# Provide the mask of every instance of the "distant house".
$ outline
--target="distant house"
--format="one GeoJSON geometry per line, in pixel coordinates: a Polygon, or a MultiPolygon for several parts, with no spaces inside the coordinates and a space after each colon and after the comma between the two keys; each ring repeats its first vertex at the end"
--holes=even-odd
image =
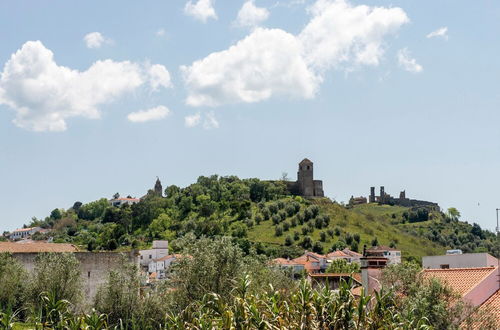
{"type": "Polygon", "coordinates": [[[168,241],[162,240],[157,240],[153,242],[152,249],[143,250],[139,250],[139,256],[140,254],[139,261],[140,265],[144,268],[149,268],[150,262],[160,259],[168,255],[168,241]]]}
{"type": "Polygon", "coordinates": [[[18,229],[14,230],[9,236],[10,240],[14,240],[25,239],[30,237],[35,233],[40,231],[43,229],[40,227],[29,227],[31,228],[26,228],[18,229]]]}
{"type": "MultiPolygon", "coordinates": [[[[454,290],[466,302],[477,308],[472,318],[472,324],[470,328],[475,329],[482,329],[485,321],[485,316],[482,312],[489,314],[496,323],[496,329],[500,329],[500,292],[498,280],[499,278],[499,271],[498,267],[482,267],[460,268],[438,269],[424,269],[423,274],[425,278],[435,278],[444,282],[454,290]]],[[[462,324],[464,328],[469,328],[469,325],[462,324]]]]}
{"type": "Polygon", "coordinates": [[[363,255],[357,252],[351,250],[347,248],[346,248],[341,251],[348,255],[349,255],[351,259],[350,262],[355,262],[360,263],[360,259],[364,256],[363,255]]]}
{"type": "Polygon", "coordinates": [[[109,201],[110,205],[117,207],[119,207],[126,204],[131,205],[141,202],[139,198],[133,198],[129,197],[125,198],[119,197],[118,198],[114,198],[110,200],[109,201]]]}
{"type": "Polygon", "coordinates": [[[178,259],[182,257],[183,256],[176,254],[172,254],[174,255],[168,255],[151,261],[148,265],[148,272],[150,275],[150,279],[153,274],[154,274],[154,278],[157,279],[163,279],[167,277],[168,270],[170,269],[171,264],[178,260],[178,259]]]}
{"type": "Polygon", "coordinates": [[[422,261],[424,269],[440,269],[459,268],[482,267],[489,267],[498,265],[498,259],[494,257],[487,253],[467,253],[465,254],[451,254],[436,256],[427,256],[423,257],[422,261]]]}
{"type": "Polygon", "coordinates": [[[372,247],[368,249],[366,249],[366,256],[377,257],[387,258],[388,259],[387,263],[388,265],[401,263],[401,251],[397,249],[388,247],[386,246],[378,246],[376,247],[372,247]]]}

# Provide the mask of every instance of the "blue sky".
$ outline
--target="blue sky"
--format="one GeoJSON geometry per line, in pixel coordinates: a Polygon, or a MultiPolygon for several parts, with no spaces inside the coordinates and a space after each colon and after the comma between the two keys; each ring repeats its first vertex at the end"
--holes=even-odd
{"type": "Polygon", "coordinates": [[[142,196],[159,175],[164,185],[189,185],[200,175],[216,174],[276,179],[285,171],[294,179],[298,161],[306,156],[315,162],[315,176],[324,181],[325,194],[341,202],[353,195],[368,195],[370,186],[384,185],[393,196],[405,189],[408,197],[438,202],[444,208],[455,206],[461,211],[463,219],[493,230],[499,190],[500,146],[500,3],[496,1],[339,1],[215,0],[138,1],[3,1],[0,6],[0,229],[11,230],[29,221],[32,216],[45,217],[54,207],[68,208],[76,201],[87,202],[116,193],[142,196]]]}

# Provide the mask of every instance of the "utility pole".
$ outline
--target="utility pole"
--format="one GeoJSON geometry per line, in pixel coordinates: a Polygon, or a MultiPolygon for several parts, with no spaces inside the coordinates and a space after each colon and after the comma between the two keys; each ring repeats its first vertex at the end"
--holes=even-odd
{"type": "MultiPolygon", "coordinates": [[[[497,223],[496,227],[497,243],[500,248],[500,235],[499,216],[499,208],[496,208],[496,217],[497,223]]],[[[498,276],[499,290],[500,288],[500,254],[497,259],[497,268],[498,276]]]]}

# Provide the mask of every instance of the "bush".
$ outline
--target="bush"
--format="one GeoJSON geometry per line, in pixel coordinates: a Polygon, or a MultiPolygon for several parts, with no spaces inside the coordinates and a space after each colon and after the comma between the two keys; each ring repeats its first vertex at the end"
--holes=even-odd
{"type": "Polygon", "coordinates": [[[283,229],[284,231],[288,231],[290,228],[290,223],[287,221],[286,220],[283,224],[283,229]]]}
{"type": "Polygon", "coordinates": [[[341,232],[341,230],[337,225],[334,229],[334,233],[336,236],[340,236],[341,232]]]}
{"type": "Polygon", "coordinates": [[[313,249],[313,252],[320,254],[324,253],[323,252],[323,247],[320,242],[315,242],[312,249],[313,249]]]}
{"type": "Polygon", "coordinates": [[[354,240],[358,243],[360,243],[360,235],[357,233],[356,232],[353,236],[354,240]]]}
{"type": "Polygon", "coordinates": [[[305,235],[307,235],[309,231],[308,227],[307,226],[303,226],[301,230],[302,230],[302,234],[305,235]]]}
{"type": "Polygon", "coordinates": [[[346,233],[345,238],[345,242],[349,245],[351,245],[353,241],[353,237],[350,233],[346,233]]]}
{"type": "Polygon", "coordinates": [[[82,284],[80,280],[80,269],[79,262],[73,253],[41,253],[36,258],[34,271],[30,281],[30,300],[35,307],[40,307],[40,296],[45,292],[53,295],[53,299],[57,301],[62,300],[67,300],[78,306],[82,294],[82,284]]]}
{"type": "Polygon", "coordinates": [[[15,311],[21,308],[25,302],[28,284],[26,278],[27,280],[28,275],[22,265],[8,253],[0,253],[0,311],[6,310],[10,308],[15,311]]]}
{"type": "Polygon", "coordinates": [[[302,241],[300,245],[305,249],[311,249],[313,245],[312,246],[313,242],[310,236],[305,236],[302,241]]]}
{"type": "Polygon", "coordinates": [[[275,236],[280,237],[278,236],[282,236],[283,232],[283,226],[281,225],[277,225],[275,228],[275,236]]]}
{"type": "Polygon", "coordinates": [[[314,222],[314,226],[319,229],[321,229],[323,226],[323,219],[321,217],[317,217],[319,218],[316,218],[314,222]]]}
{"type": "Polygon", "coordinates": [[[285,245],[287,246],[291,246],[293,244],[293,240],[291,236],[289,234],[285,239],[285,245]]]}
{"type": "Polygon", "coordinates": [[[334,232],[333,229],[329,229],[328,228],[327,233],[330,237],[333,237],[334,236],[334,232]]]}
{"type": "Polygon", "coordinates": [[[326,240],[327,235],[326,232],[322,231],[321,233],[320,231],[320,240],[321,242],[325,242],[326,240]]]}
{"type": "Polygon", "coordinates": [[[281,222],[281,218],[280,216],[275,214],[275,215],[272,216],[272,220],[273,224],[277,225],[278,224],[281,222]]]}
{"type": "Polygon", "coordinates": [[[371,246],[374,247],[378,246],[379,242],[378,244],[378,241],[377,237],[374,237],[371,242],[371,246]]]}
{"type": "Polygon", "coordinates": [[[293,236],[294,240],[294,241],[298,241],[300,238],[300,237],[299,233],[295,231],[294,234],[294,238],[293,236]]]}
{"type": "Polygon", "coordinates": [[[296,227],[297,225],[297,221],[295,217],[294,217],[292,218],[291,218],[290,222],[290,226],[292,227],[296,227]]]}
{"type": "Polygon", "coordinates": [[[278,215],[279,215],[282,221],[284,221],[287,217],[287,215],[285,211],[279,211],[278,215]]]}
{"type": "Polygon", "coordinates": [[[263,220],[263,216],[261,214],[257,214],[255,217],[255,222],[258,226],[263,220]]]}

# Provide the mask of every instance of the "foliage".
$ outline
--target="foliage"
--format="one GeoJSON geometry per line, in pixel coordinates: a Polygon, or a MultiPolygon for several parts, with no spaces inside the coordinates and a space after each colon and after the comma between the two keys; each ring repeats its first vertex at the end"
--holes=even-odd
{"type": "Polygon", "coordinates": [[[27,274],[21,264],[8,253],[0,253],[0,309],[7,310],[18,310],[24,304],[27,291],[27,274]]]}
{"type": "Polygon", "coordinates": [[[334,259],[329,265],[326,271],[328,273],[359,273],[360,271],[360,264],[355,262],[348,263],[345,259],[334,259]]]}
{"type": "Polygon", "coordinates": [[[80,281],[80,270],[79,263],[73,253],[43,253],[36,256],[34,272],[31,277],[29,286],[30,300],[34,308],[42,308],[40,298],[45,295],[49,296],[51,301],[56,301],[65,300],[70,301],[74,304],[79,304],[82,293],[82,284],[80,281]]]}

